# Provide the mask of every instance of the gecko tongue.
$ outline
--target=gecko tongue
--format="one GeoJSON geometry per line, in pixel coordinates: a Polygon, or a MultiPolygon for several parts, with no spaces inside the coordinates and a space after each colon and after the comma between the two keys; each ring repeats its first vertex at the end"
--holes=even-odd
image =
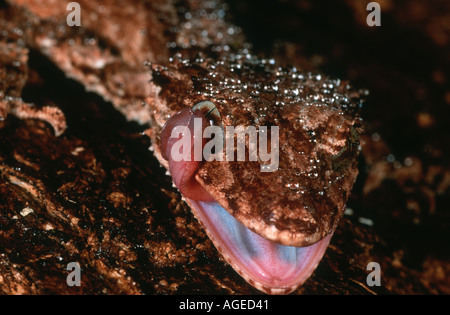
{"type": "Polygon", "coordinates": [[[191,198],[196,200],[211,201],[215,200],[211,196],[199,183],[194,176],[197,170],[200,161],[196,161],[194,151],[194,147],[195,141],[201,141],[203,148],[205,142],[201,135],[197,135],[194,130],[194,119],[198,118],[202,119],[202,132],[206,125],[206,120],[203,116],[200,111],[193,112],[189,109],[185,109],[176,114],[168,120],[161,133],[161,152],[163,157],[169,161],[169,170],[172,176],[174,182],[184,197],[191,198]],[[174,152],[180,156],[185,153],[184,150],[191,151],[185,155],[186,159],[176,158],[172,153],[172,149],[175,143],[182,141],[182,137],[187,137],[189,141],[187,141],[174,152]],[[189,132],[189,135],[183,133],[176,137],[172,137],[172,131],[177,127],[187,127],[185,133],[189,132]]]}
{"type": "MultiPolygon", "coordinates": [[[[172,130],[177,126],[184,126],[193,131],[193,121],[193,117],[202,117],[200,112],[193,113],[190,109],[186,109],[173,116],[166,124],[161,134],[161,153],[169,162],[169,169],[175,184],[186,199],[196,217],[202,224],[211,240],[231,266],[245,279],[256,288],[264,292],[272,294],[285,294],[291,292],[309,278],[321,259],[331,239],[331,235],[308,247],[295,247],[281,245],[265,239],[247,228],[226,211],[205,189],[194,177],[200,162],[194,160],[192,152],[188,161],[176,159],[172,155],[172,148],[176,142],[181,140],[181,136],[173,138],[171,136],[172,130]]],[[[195,139],[193,132],[191,132],[191,153],[195,139]]]]}

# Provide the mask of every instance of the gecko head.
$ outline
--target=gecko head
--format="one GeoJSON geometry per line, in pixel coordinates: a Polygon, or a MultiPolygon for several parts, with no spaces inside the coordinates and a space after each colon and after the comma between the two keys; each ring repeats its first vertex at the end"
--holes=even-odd
{"type": "Polygon", "coordinates": [[[200,62],[175,68],[171,78],[188,78],[187,93],[182,106],[172,105],[179,110],[172,113],[159,134],[156,143],[177,187],[217,248],[236,271],[257,289],[270,294],[285,294],[293,291],[311,275],[322,258],[345,207],[346,201],[357,174],[358,134],[359,120],[352,110],[356,105],[357,94],[345,83],[309,73],[300,73],[294,68],[286,69],[282,74],[268,62],[235,59],[224,62],[200,62]],[[203,80],[197,80],[200,69],[203,80]],[[244,130],[243,137],[236,130],[244,130]],[[255,138],[249,130],[256,130],[255,138]]]}

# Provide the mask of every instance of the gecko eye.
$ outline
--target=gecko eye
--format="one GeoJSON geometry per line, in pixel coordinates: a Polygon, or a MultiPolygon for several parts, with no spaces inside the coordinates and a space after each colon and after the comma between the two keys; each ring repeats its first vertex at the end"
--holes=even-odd
{"type": "Polygon", "coordinates": [[[211,125],[222,126],[221,118],[220,115],[219,111],[216,106],[212,102],[208,101],[201,101],[193,106],[191,110],[194,112],[198,110],[200,110],[203,114],[206,119],[210,124],[211,125]]]}

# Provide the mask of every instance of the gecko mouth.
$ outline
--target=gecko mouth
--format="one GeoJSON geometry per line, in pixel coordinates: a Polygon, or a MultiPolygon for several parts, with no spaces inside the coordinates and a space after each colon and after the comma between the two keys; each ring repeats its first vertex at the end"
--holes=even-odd
{"type": "Polygon", "coordinates": [[[313,245],[302,247],[285,246],[265,239],[244,226],[216,202],[206,202],[187,199],[198,220],[203,224],[208,235],[227,261],[243,278],[257,289],[270,294],[288,294],[304,283],[311,275],[320,261],[331,239],[331,234],[313,245]]]}
{"type": "Polygon", "coordinates": [[[196,173],[201,161],[195,161],[192,153],[191,158],[186,161],[174,159],[171,150],[175,142],[180,140],[182,136],[172,137],[172,130],[177,126],[184,126],[191,130],[194,118],[205,118],[201,112],[185,109],[168,120],[161,134],[161,154],[169,163],[169,169],[175,184],[187,201],[196,218],[200,221],[209,237],[228,263],[250,284],[261,291],[270,294],[288,294],[304,283],[311,275],[320,261],[331,239],[331,234],[312,245],[303,247],[298,247],[282,245],[264,238],[249,229],[236,219],[212,197],[195,178],[196,173]]]}

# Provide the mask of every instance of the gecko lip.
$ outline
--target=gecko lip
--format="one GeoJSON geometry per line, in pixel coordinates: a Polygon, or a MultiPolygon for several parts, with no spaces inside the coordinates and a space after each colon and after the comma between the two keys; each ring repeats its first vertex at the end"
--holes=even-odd
{"type": "Polygon", "coordinates": [[[311,275],[320,261],[331,239],[331,234],[314,244],[306,247],[300,247],[286,246],[267,240],[248,229],[238,221],[216,202],[206,202],[187,199],[197,219],[201,222],[210,238],[229,264],[248,282],[256,288],[268,294],[288,294],[304,283],[311,275]]]}

